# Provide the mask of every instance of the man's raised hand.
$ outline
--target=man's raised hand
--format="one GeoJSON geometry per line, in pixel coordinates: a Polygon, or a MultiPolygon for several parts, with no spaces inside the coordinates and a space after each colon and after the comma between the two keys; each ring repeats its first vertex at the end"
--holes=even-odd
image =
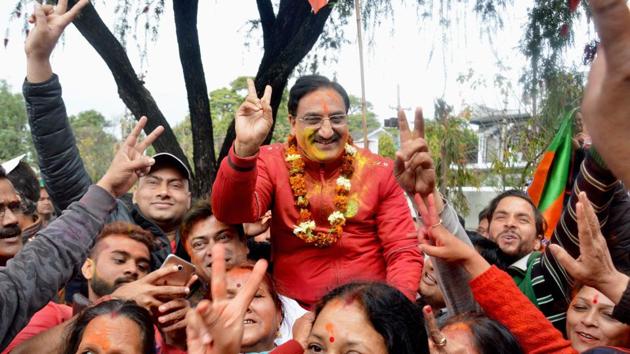
{"type": "Polygon", "coordinates": [[[30,82],[41,82],[49,79],[53,72],[50,67],[49,58],[59,38],[68,24],[72,22],[79,13],[89,2],[89,0],[79,0],[71,9],[67,10],[68,0],[59,0],[56,6],[50,5],[42,5],[36,4],[35,9],[28,21],[35,25],[30,31],[25,42],[25,51],[27,58],[27,80],[30,82]]]}
{"type": "Polygon", "coordinates": [[[248,90],[248,95],[237,111],[235,119],[235,126],[236,136],[234,148],[237,155],[241,157],[246,157],[255,155],[269,133],[273,124],[273,117],[270,103],[272,92],[271,86],[267,85],[262,98],[258,98],[253,80],[247,78],[248,90]]]}
{"type": "Polygon", "coordinates": [[[155,129],[142,141],[138,143],[138,139],[148,119],[143,116],[137,123],[130,134],[116,154],[109,168],[106,173],[97,184],[106,190],[115,197],[121,196],[127,192],[136,181],[140,177],[147,173],[152,165],[155,163],[154,159],[143,155],[145,150],[157,139],[164,129],[161,125],[155,129]]]}
{"type": "Polygon", "coordinates": [[[612,172],[626,184],[630,183],[630,145],[627,138],[627,133],[630,128],[630,120],[627,115],[630,110],[630,86],[628,82],[630,75],[630,13],[625,0],[589,0],[596,29],[601,41],[597,57],[593,63],[589,76],[581,108],[585,125],[591,136],[593,144],[612,172]]]}
{"type": "Polygon", "coordinates": [[[576,260],[562,247],[554,244],[550,245],[550,250],[557,260],[574,279],[581,283],[598,289],[614,302],[618,303],[628,283],[628,277],[616,269],[614,265],[605,239],[601,233],[599,221],[592,206],[585,193],[581,192],[578,196],[579,200],[576,206],[580,255],[576,260]]]}
{"type": "Polygon", "coordinates": [[[424,199],[435,190],[436,173],[432,158],[429,152],[428,145],[424,137],[424,123],[423,114],[421,108],[416,108],[415,115],[414,129],[412,132],[408,125],[405,113],[401,109],[398,113],[398,119],[401,142],[401,148],[396,154],[394,172],[398,182],[405,191],[411,195],[419,193],[424,199]]]}

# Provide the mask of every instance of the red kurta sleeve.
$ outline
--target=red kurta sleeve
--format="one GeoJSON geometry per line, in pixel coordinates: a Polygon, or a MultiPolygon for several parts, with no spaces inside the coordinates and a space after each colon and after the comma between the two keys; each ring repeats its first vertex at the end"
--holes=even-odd
{"type": "Polygon", "coordinates": [[[376,217],[378,230],[378,236],[381,240],[386,264],[387,273],[386,277],[387,283],[402,291],[411,301],[415,301],[417,291],[421,276],[423,264],[423,257],[418,247],[417,239],[414,233],[415,229],[408,204],[403,191],[395,180],[393,172],[393,163],[391,163],[385,180],[381,202],[378,208],[376,217]]]}
{"type": "Polygon", "coordinates": [[[271,354],[302,354],[304,353],[304,349],[302,347],[298,342],[294,340],[290,340],[271,351],[271,354]]]}
{"type": "Polygon", "coordinates": [[[470,286],[476,300],[488,316],[500,322],[512,332],[521,345],[525,353],[533,354],[542,353],[556,353],[577,354],[576,350],[571,347],[571,343],[563,338],[561,334],[546,318],[522,293],[508,274],[493,266],[471,281],[470,286]]]}
{"type": "MultiPolygon", "coordinates": [[[[227,157],[223,159],[213,186],[211,200],[213,212],[218,220],[228,224],[237,224],[245,222],[256,222],[266,211],[271,199],[271,192],[273,187],[269,179],[265,163],[259,157],[260,153],[251,157],[243,158],[237,156],[232,145],[227,157]]],[[[261,149],[266,148],[264,145],[261,149]]]]}

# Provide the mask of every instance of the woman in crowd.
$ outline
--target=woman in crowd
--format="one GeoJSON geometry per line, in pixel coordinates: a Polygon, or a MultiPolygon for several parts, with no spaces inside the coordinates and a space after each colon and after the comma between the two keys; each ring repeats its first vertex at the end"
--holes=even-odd
{"type": "Polygon", "coordinates": [[[613,317],[612,313],[615,305],[612,301],[597,290],[591,287],[585,286],[578,286],[574,292],[575,294],[567,312],[567,322],[566,326],[568,339],[570,340],[573,348],[580,352],[599,346],[610,346],[626,348],[630,348],[630,326],[621,322],[613,317]]]}
{"type": "Polygon", "coordinates": [[[104,354],[109,353],[132,354],[155,354],[155,344],[153,322],[149,312],[132,301],[110,300],[88,308],[78,316],[69,331],[68,342],[65,354],[104,354]]]}
{"type": "MultiPolygon", "coordinates": [[[[470,312],[450,317],[437,331],[433,330],[433,324],[429,325],[430,332],[432,335],[431,354],[448,353],[456,353],[460,352],[455,348],[467,348],[463,353],[500,354],[504,353],[517,354],[522,354],[523,350],[515,337],[505,326],[483,314],[470,312]],[[445,348],[446,344],[450,347],[445,348]]],[[[425,316],[431,324],[429,309],[424,307],[425,316]]]]}
{"type": "MultiPolygon", "coordinates": [[[[275,348],[274,341],[278,334],[279,328],[283,318],[283,314],[282,305],[269,274],[266,273],[263,280],[253,298],[249,304],[243,321],[244,329],[241,347],[241,353],[268,353],[275,348]]],[[[228,298],[235,297],[249,278],[253,270],[253,266],[249,265],[242,265],[234,268],[227,272],[227,288],[228,298]]]]}
{"type": "Polygon", "coordinates": [[[316,308],[316,318],[311,332],[307,342],[305,353],[344,353],[349,352],[383,354],[408,354],[428,353],[428,341],[420,309],[399,291],[385,284],[379,283],[351,283],[337,288],[323,297],[316,308]]]}

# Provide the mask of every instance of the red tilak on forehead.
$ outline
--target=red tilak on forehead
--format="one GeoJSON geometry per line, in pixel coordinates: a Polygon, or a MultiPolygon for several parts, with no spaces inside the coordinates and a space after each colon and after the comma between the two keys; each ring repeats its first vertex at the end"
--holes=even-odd
{"type": "Polygon", "coordinates": [[[329,335],[329,342],[332,343],[335,341],[334,334],[334,325],[331,323],[326,323],[325,328],[329,335]]]}
{"type": "Polygon", "coordinates": [[[598,294],[595,294],[592,300],[593,305],[594,304],[598,304],[598,294]]]}

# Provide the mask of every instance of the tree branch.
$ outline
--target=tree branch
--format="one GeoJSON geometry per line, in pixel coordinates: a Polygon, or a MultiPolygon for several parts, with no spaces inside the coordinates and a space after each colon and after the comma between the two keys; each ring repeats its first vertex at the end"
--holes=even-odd
{"type": "MultiPolygon", "coordinates": [[[[311,9],[307,1],[282,0],[279,11],[272,29],[273,43],[265,42],[264,54],[256,76],[255,83],[258,95],[262,95],[265,85],[270,85],[273,90],[271,101],[274,120],[272,128],[264,143],[268,144],[271,140],[276,116],[287,81],[294,69],[309,52],[323,31],[325,24],[332,10],[331,6],[326,6],[315,15],[311,13],[311,9]]],[[[234,122],[232,122],[227,132],[219,157],[218,164],[227,155],[235,137],[234,122]]]]}
{"type": "Polygon", "coordinates": [[[271,46],[273,37],[272,34],[273,27],[275,23],[276,18],[271,0],[257,0],[258,11],[260,16],[263,33],[264,48],[267,48],[271,46]]]}
{"type": "Polygon", "coordinates": [[[197,26],[198,0],[190,0],[186,1],[174,0],[173,2],[179,55],[186,85],[188,103],[191,121],[193,150],[193,161],[195,168],[195,177],[193,183],[193,194],[197,197],[202,197],[210,191],[216,172],[216,159],[214,149],[212,125],[210,105],[200,50],[197,26]]]}
{"type": "MultiPolygon", "coordinates": [[[[148,117],[148,124],[144,127],[145,132],[150,132],[161,124],[166,129],[161,136],[152,144],[158,153],[164,151],[174,154],[188,165],[188,161],[181,148],[170,126],[164,117],[150,93],[144,86],[144,82],[139,79],[132,66],[123,47],[106,26],[92,5],[88,4],[75,19],[73,23],[79,31],[103,59],[111,71],[118,88],[119,96],[137,119],[144,115],[148,117]]],[[[69,6],[74,6],[77,0],[69,0],[69,6]]],[[[85,83],[89,85],[90,81],[85,83]]]]}

